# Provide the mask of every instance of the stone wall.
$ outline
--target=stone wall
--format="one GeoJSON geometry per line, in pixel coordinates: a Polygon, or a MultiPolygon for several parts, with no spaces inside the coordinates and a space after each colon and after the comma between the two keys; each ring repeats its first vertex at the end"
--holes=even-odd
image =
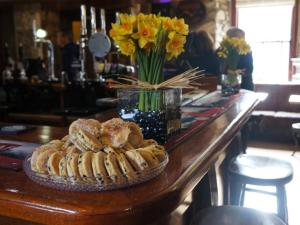
{"type": "Polygon", "coordinates": [[[39,3],[30,3],[32,4],[24,3],[16,3],[14,6],[14,14],[15,36],[15,41],[16,45],[22,43],[24,48],[24,57],[27,58],[33,58],[42,57],[42,49],[38,46],[34,44],[34,41],[32,27],[32,21],[36,19],[36,24],[39,28],[41,24],[40,5],[39,3]]]}

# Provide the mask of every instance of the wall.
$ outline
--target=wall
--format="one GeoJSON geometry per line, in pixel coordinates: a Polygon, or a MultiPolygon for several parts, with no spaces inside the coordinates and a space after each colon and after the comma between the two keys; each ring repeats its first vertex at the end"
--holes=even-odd
{"type": "Polygon", "coordinates": [[[21,43],[23,44],[24,52],[24,57],[27,58],[36,58],[40,56],[41,57],[42,56],[42,52],[41,48],[38,48],[34,43],[32,27],[32,20],[36,20],[37,27],[40,27],[41,23],[41,16],[39,12],[40,8],[40,4],[38,3],[16,3],[14,6],[14,13],[15,35],[15,42],[17,46],[20,42],[21,43]]]}
{"type": "Polygon", "coordinates": [[[215,47],[218,47],[219,42],[221,41],[227,30],[230,26],[230,10],[231,6],[230,1],[226,0],[184,0],[174,3],[175,12],[176,16],[188,17],[187,23],[188,21],[191,31],[196,31],[204,30],[208,32],[213,39],[215,43],[215,47]]]}

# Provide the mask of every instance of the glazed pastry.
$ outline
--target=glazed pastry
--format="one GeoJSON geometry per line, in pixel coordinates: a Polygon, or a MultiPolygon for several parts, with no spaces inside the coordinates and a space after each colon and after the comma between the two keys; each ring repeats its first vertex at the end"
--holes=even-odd
{"type": "Polygon", "coordinates": [[[142,148],[138,149],[135,150],[138,151],[146,161],[150,167],[154,167],[158,165],[160,162],[153,152],[151,150],[149,151],[142,148]]]}
{"type": "Polygon", "coordinates": [[[93,153],[94,152],[88,151],[83,153],[82,152],[79,156],[78,161],[78,166],[79,172],[81,177],[85,179],[88,178],[88,179],[93,177],[92,161],[93,153]]]}
{"type": "Polygon", "coordinates": [[[134,168],[134,169],[138,171],[142,171],[150,166],[148,164],[146,161],[141,155],[140,153],[135,150],[129,150],[131,151],[126,151],[125,154],[127,158],[134,168]]]}
{"type": "Polygon", "coordinates": [[[77,146],[72,145],[68,147],[65,152],[67,153],[65,154],[74,153],[81,153],[81,151],[77,148],[75,147],[77,146]]]}
{"type": "Polygon", "coordinates": [[[72,140],[74,139],[79,129],[84,130],[92,135],[97,139],[100,139],[100,137],[101,123],[98,121],[94,119],[78,119],[71,124],[69,128],[69,134],[72,140]]]}
{"type": "Polygon", "coordinates": [[[100,183],[107,184],[108,182],[108,175],[105,166],[104,162],[106,155],[106,154],[100,151],[101,152],[94,153],[92,159],[92,166],[93,174],[97,181],[102,182],[100,183]]]}
{"type": "Polygon", "coordinates": [[[117,163],[116,154],[114,153],[108,153],[105,158],[105,167],[107,171],[109,176],[114,183],[118,183],[123,182],[125,178],[123,176],[119,168],[117,163]]]}
{"type": "Polygon", "coordinates": [[[130,132],[128,139],[128,143],[130,143],[134,148],[138,148],[142,144],[144,139],[143,136],[142,132],[139,126],[136,124],[132,122],[127,122],[127,123],[128,128],[129,126],[130,132]]]}
{"type": "Polygon", "coordinates": [[[133,180],[138,177],[137,176],[137,175],[127,159],[124,154],[125,153],[120,153],[116,155],[117,157],[118,163],[120,167],[122,172],[128,179],[129,180],[133,180]]]}
{"type": "Polygon", "coordinates": [[[43,151],[37,156],[36,161],[36,171],[40,173],[47,173],[47,162],[49,158],[52,153],[56,152],[56,150],[54,149],[49,149],[44,151],[43,151]]]}
{"type": "Polygon", "coordinates": [[[63,142],[65,142],[69,140],[69,135],[65,135],[61,140],[63,142]]]}
{"type": "Polygon", "coordinates": [[[36,164],[38,156],[43,152],[52,148],[48,147],[50,146],[44,145],[42,146],[41,146],[37,148],[36,148],[31,157],[31,168],[32,170],[37,172],[36,164]]]}
{"type": "Polygon", "coordinates": [[[158,143],[153,139],[147,139],[142,141],[144,142],[141,144],[141,147],[146,147],[150,145],[158,145],[158,143]]]}
{"type": "Polygon", "coordinates": [[[141,151],[139,150],[150,152],[161,162],[165,159],[166,155],[164,147],[160,145],[156,145],[152,144],[153,145],[150,145],[136,150],[141,151]]]}
{"type": "Polygon", "coordinates": [[[80,178],[80,175],[78,167],[78,162],[79,154],[77,153],[70,153],[66,155],[67,167],[67,173],[69,177],[78,178],[80,178]]]}
{"type": "Polygon", "coordinates": [[[84,130],[81,129],[80,128],[76,134],[76,141],[75,139],[74,144],[79,150],[84,151],[86,151],[91,150],[95,152],[100,151],[103,147],[100,141],[97,139],[92,135],[84,130]]]}
{"type": "Polygon", "coordinates": [[[68,176],[67,167],[67,161],[65,157],[62,157],[59,163],[59,175],[63,177],[64,177],[68,176]]]}
{"type": "Polygon", "coordinates": [[[114,148],[120,148],[124,146],[127,143],[130,132],[130,130],[126,123],[121,119],[117,118],[116,118],[109,120],[102,124],[101,133],[101,142],[105,145],[110,146],[114,148]]]}
{"type": "Polygon", "coordinates": [[[69,147],[73,145],[73,144],[70,139],[69,136],[69,135],[65,136],[64,138],[68,137],[67,138],[69,139],[65,140],[65,141],[62,146],[61,148],[63,152],[64,151],[69,147]]]}
{"type": "Polygon", "coordinates": [[[61,149],[61,148],[63,145],[65,143],[60,140],[54,140],[50,141],[47,145],[51,145],[51,146],[56,148],[61,149]]]}
{"type": "Polygon", "coordinates": [[[47,169],[49,174],[52,175],[58,176],[60,175],[59,164],[62,158],[64,158],[63,154],[59,151],[52,153],[49,158],[47,162],[47,169]]]}

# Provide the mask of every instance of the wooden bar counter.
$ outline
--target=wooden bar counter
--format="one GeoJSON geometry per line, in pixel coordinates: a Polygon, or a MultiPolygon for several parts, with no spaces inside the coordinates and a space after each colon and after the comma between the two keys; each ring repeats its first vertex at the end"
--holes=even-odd
{"type": "MultiPolygon", "coordinates": [[[[248,120],[258,101],[255,94],[251,92],[244,92],[227,111],[173,149],[169,154],[170,161],[163,173],[157,177],[145,183],[128,188],[114,191],[84,193],[80,192],[64,192],[40,186],[27,178],[23,171],[17,172],[0,169],[0,215],[43,224],[70,224],[74,225],[81,224],[118,225],[167,224],[166,222],[158,222],[169,216],[184,200],[207,173],[218,157],[225,151],[224,147],[229,144],[234,137],[248,120]]],[[[25,141],[39,143],[45,143],[53,139],[61,138],[67,133],[67,129],[46,126],[42,126],[30,132],[13,136],[0,136],[0,139],[25,141]]]]}

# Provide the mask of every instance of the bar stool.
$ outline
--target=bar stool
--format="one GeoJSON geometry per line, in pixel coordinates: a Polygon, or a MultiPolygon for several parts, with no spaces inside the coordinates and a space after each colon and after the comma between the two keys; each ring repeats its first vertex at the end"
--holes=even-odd
{"type": "MultiPolygon", "coordinates": [[[[300,123],[293,123],[292,126],[292,131],[293,137],[296,147],[299,147],[300,135],[300,123]]],[[[296,152],[296,149],[292,154],[293,157],[296,152]]]]}
{"type": "Polygon", "coordinates": [[[287,203],[285,185],[292,180],[293,174],[293,169],[290,163],[275,158],[245,154],[242,154],[233,159],[229,165],[229,192],[231,204],[236,205],[243,206],[244,202],[245,190],[250,190],[266,194],[275,195],[277,198],[277,214],[284,222],[288,223],[287,203]],[[272,193],[264,191],[255,190],[246,188],[246,184],[249,184],[261,186],[276,186],[276,192],[272,193]]]}
{"type": "Polygon", "coordinates": [[[287,225],[283,221],[276,216],[271,214],[263,213],[253,209],[235,206],[220,206],[216,207],[213,207],[202,210],[193,218],[191,225],[287,225]]]}

